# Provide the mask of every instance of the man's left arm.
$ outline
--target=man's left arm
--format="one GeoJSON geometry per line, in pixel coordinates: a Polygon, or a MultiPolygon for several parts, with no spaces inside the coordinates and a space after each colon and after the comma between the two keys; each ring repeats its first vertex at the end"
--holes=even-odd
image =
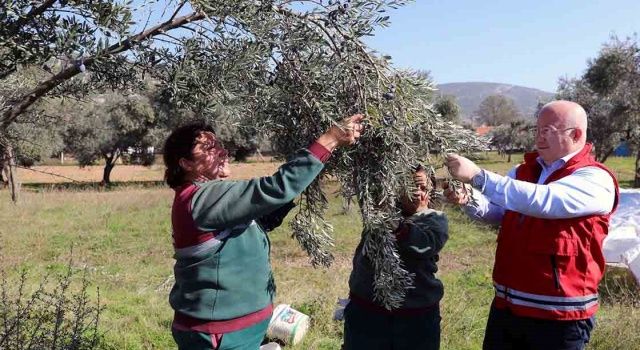
{"type": "Polygon", "coordinates": [[[604,170],[597,167],[585,167],[577,170],[572,174],[549,184],[536,184],[517,180],[484,170],[485,181],[482,192],[490,201],[509,210],[535,217],[552,219],[557,218],[567,218],[601,214],[608,214],[612,210],[615,198],[615,186],[611,175],[604,170]]]}

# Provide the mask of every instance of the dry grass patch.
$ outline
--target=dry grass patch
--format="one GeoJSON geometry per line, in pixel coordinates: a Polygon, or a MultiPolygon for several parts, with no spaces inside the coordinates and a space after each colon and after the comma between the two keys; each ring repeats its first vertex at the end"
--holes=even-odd
{"type": "MultiPolygon", "coordinates": [[[[94,166],[87,166],[82,168],[75,166],[35,166],[30,169],[18,168],[18,177],[22,183],[53,183],[70,182],[70,179],[80,182],[100,182],[102,179],[104,167],[99,165],[94,166]],[[50,175],[55,174],[60,176],[50,175]]],[[[164,173],[164,165],[159,164],[148,167],[132,165],[117,165],[113,170],[111,174],[111,180],[115,182],[123,182],[162,181],[164,173]]],[[[253,162],[251,163],[231,163],[232,179],[246,179],[254,177],[269,175],[273,173],[281,163],[275,162],[253,162]]]]}

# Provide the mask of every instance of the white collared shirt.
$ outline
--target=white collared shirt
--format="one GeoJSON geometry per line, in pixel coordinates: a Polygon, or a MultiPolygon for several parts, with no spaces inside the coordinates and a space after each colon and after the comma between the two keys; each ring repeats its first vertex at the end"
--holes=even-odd
{"type": "Polygon", "coordinates": [[[506,177],[484,170],[485,183],[481,191],[474,191],[475,205],[472,200],[464,208],[465,212],[473,218],[489,223],[499,224],[506,210],[512,210],[529,216],[548,219],[577,217],[598,214],[608,214],[612,210],[615,198],[615,188],[613,180],[609,173],[598,167],[591,166],[578,169],[571,174],[548,184],[543,184],[552,173],[561,168],[574,156],[581,151],[577,151],[559,159],[548,166],[544,163],[540,157],[536,159],[543,168],[537,184],[515,180],[517,166],[510,170],[506,177]]]}

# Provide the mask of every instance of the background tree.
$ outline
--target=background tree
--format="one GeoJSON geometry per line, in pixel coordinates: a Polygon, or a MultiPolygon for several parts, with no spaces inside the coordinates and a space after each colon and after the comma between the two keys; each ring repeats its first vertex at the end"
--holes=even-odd
{"type": "MultiPolygon", "coordinates": [[[[17,193],[20,186],[16,174],[16,167],[30,167],[36,162],[48,158],[53,154],[62,150],[63,146],[62,138],[63,120],[53,117],[58,109],[59,101],[52,100],[50,101],[39,101],[37,109],[26,112],[21,120],[8,126],[0,135],[0,180],[5,181],[10,185],[12,200],[17,200],[17,193]]],[[[14,74],[8,79],[0,80],[0,108],[7,105],[12,98],[26,91],[26,86],[42,76],[41,72],[36,69],[25,69],[14,74]]]]}
{"type": "Polygon", "coordinates": [[[15,140],[12,144],[14,148],[17,165],[24,167],[31,167],[38,162],[46,160],[55,155],[60,153],[64,148],[63,135],[63,129],[61,125],[57,125],[46,128],[42,127],[41,121],[38,120],[31,123],[25,121],[15,125],[12,127],[11,138],[15,140]]]}
{"type": "Polygon", "coordinates": [[[457,102],[457,98],[453,95],[440,95],[436,100],[434,104],[434,108],[437,113],[441,115],[443,119],[450,121],[459,125],[460,121],[460,116],[461,108],[457,102]]]}
{"type": "Polygon", "coordinates": [[[257,130],[244,128],[236,128],[233,124],[228,122],[223,119],[218,119],[214,124],[216,134],[220,139],[235,161],[242,162],[247,161],[248,157],[254,154],[258,148],[260,141],[257,130]]]}
{"type": "Polygon", "coordinates": [[[506,154],[508,158],[507,162],[511,162],[511,155],[516,152],[526,151],[530,151],[533,149],[535,141],[533,132],[535,124],[531,122],[523,120],[517,120],[505,125],[501,125],[493,129],[490,134],[490,145],[494,147],[499,151],[497,153],[506,154]]]}
{"type": "Polygon", "coordinates": [[[90,165],[101,159],[105,161],[102,184],[107,185],[111,183],[110,175],[118,160],[130,150],[136,156],[141,156],[140,163],[147,165],[153,164],[154,152],[147,152],[148,148],[153,147],[158,141],[153,137],[160,133],[153,132],[157,128],[154,112],[149,102],[145,97],[138,95],[124,97],[116,94],[106,95],[93,97],[91,101],[81,106],[82,115],[75,118],[66,131],[65,142],[68,151],[73,153],[81,166],[90,165]]]}
{"type": "Polygon", "coordinates": [[[503,95],[490,95],[483,100],[476,111],[474,112],[474,116],[478,123],[493,126],[505,125],[513,121],[521,118],[521,114],[513,100],[503,95]]]}
{"type": "Polygon", "coordinates": [[[609,118],[615,120],[614,124],[618,126],[618,130],[610,137],[615,137],[616,134],[621,134],[621,140],[637,150],[636,157],[636,174],[634,180],[634,187],[640,187],[640,138],[640,47],[637,36],[623,40],[613,37],[602,49],[599,56],[589,63],[589,67],[584,77],[594,92],[602,97],[611,99],[612,110],[609,118]]]}
{"type": "MultiPolygon", "coordinates": [[[[613,152],[623,139],[634,148],[640,143],[640,49],[636,37],[623,40],[613,37],[610,41],[604,44],[597,57],[589,61],[585,72],[580,78],[572,79],[561,79],[558,90],[558,98],[568,99],[581,104],[587,112],[589,119],[589,125],[588,140],[594,143],[596,158],[603,163],[613,152]]],[[[635,186],[640,186],[640,178],[636,177],[635,186]]],[[[638,153],[636,163],[640,167],[640,155],[638,153]]]]}
{"type": "MultiPolygon", "coordinates": [[[[167,132],[187,123],[199,121],[204,121],[213,125],[218,139],[223,143],[225,147],[229,152],[230,157],[237,161],[246,161],[248,157],[255,153],[260,143],[264,143],[265,135],[259,136],[258,129],[242,127],[234,123],[237,118],[233,116],[237,109],[230,105],[226,106],[218,105],[214,108],[204,111],[194,108],[180,108],[175,105],[170,98],[166,96],[167,90],[162,90],[151,93],[152,102],[158,121],[158,125],[162,125],[167,132]]],[[[160,149],[163,145],[158,145],[160,149]]]]}

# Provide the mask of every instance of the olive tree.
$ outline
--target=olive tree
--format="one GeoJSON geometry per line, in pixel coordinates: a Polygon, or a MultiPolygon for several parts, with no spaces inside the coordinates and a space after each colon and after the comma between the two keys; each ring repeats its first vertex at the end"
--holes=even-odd
{"type": "MultiPolygon", "coordinates": [[[[636,37],[623,40],[613,37],[610,41],[604,44],[597,57],[589,61],[585,72],[581,77],[573,79],[561,79],[556,97],[574,101],[582,105],[587,112],[589,120],[588,140],[594,143],[596,159],[603,162],[610,156],[621,141],[625,140],[633,146],[640,144],[640,48],[636,37]]],[[[636,185],[640,185],[640,177],[636,175],[636,185]]],[[[636,158],[640,159],[640,152],[636,158]]]]}
{"type": "Polygon", "coordinates": [[[490,95],[483,100],[476,111],[474,111],[474,117],[479,122],[491,126],[497,126],[507,124],[521,118],[521,114],[514,102],[511,98],[503,95],[490,95]]]}
{"type": "Polygon", "coordinates": [[[460,117],[461,109],[457,101],[457,98],[453,95],[442,95],[437,98],[434,105],[435,110],[440,114],[443,119],[456,123],[460,123],[460,117]]]}
{"type": "Polygon", "coordinates": [[[490,134],[490,145],[494,147],[502,154],[506,154],[508,158],[507,162],[511,162],[511,156],[514,152],[521,151],[529,151],[533,149],[534,143],[534,124],[524,120],[517,120],[505,125],[498,126],[493,129],[490,134]]]}
{"type": "MultiPolygon", "coordinates": [[[[0,3],[0,142],[2,146],[2,166],[15,175],[13,167],[19,159],[33,156],[33,150],[26,152],[24,140],[37,140],[23,135],[20,130],[32,131],[38,129],[51,135],[59,122],[51,119],[42,97],[80,97],[88,91],[106,85],[123,87],[123,82],[132,76],[129,61],[123,57],[106,58],[105,51],[109,44],[125,38],[131,17],[128,5],[105,0],[93,1],[58,1],[54,0],[36,1],[18,0],[0,3]],[[91,76],[81,76],[77,79],[70,79],[92,66],[98,67],[91,76]]],[[[37,141],[42,144],[45,137],[37,141]]],[[[12,188],[16,188],[12,181],[12,188]]]]}
{"type": "Polygon", "coordinates": [[[236,128],[254,130],[271,136],[271,144],[276,154],[285,157],[317,137],[331,125],[341,125],[341,118],[354,113],[363,113],[367,115],[365,132],[356,147],[336,152],[327,166],[323,176],[310,186],[299,201],[298,210],[292,221],[292,234],[309,254],[313,265],[329,265],[332,261],[332,226],[323,219],[328,204],[327,196],[321,185],[323,179],[334,178],[340,182],[343,196],[356,199],[362,216],[365,251],[375,266],[375,297],[389,309],[399,306],[413,278],[403,267],[395,247],[393,232],[400,217],[397,202],[400,195],[411,188],[411,166],[422,162],[437,167],[439,154],[454,149],[470,150],[479,143],[472,133],[440,118],[432,105],[434,89],[432,82],[412,72],[394,70],[389,57],[377,57],[360,39],[373,31],[375,26],[385,24],[387,18],[380,15],[383,2],[363,1],[317,3],[302,12],[288,11],[251,5],[236,19],[242,23],[242,35],[226,36],[211,30],[206,37],[187,39],[161,69],[154,71],[154,78],[164,82],[166,96],[177,106],[196,110],[198,115],[214,119],[220,109],[226,109],[236,128]]]}
{"type": "Polygon", "coordinates": [[[99,160],[103,160],[105,164],[101,183],[109,186],[111,172],[119,160],[131,152],[150,155],[150,159],[143,159],[141,164],[148,165],[153,164],[154,154],[146,152],[149,147],[153,147],[157,142],[154,136],[159,135],[156,131],[155,115],[150,103],[145,97],[140,95],[124,96],[113,94],[94,96],[75,110],[75,117],[70,123],[65,133],[65,141],[66,149],[73,154],[81,166],[91,165],[99,160]]]}
{"type": "MultiPolygon", "coordinates": [[[[83,33],[83,45],[67,34],[67,42],[78,43],[75,48],[56,55],[63,57],[51,77],[9,102],[2,111],[0,127],[15,122],[38,98],[57,93],[78,94],[89,89],[134,86],[141,77],[149,77],[159,85],[167,102],[179,110],[187,110],[202,118],[215,122],[224,110],[226,124],[249,134],[269,135],[274,152],[284,158],[314,139],[331,125],[340,125],[343,117],[356,113],[366,113],[366,129],[357,146],[334,154],[322,178],[311,185],[301,198],[292,225],[292,234],[309,254],[313,265],[329,265],[332,261],[332,227],[323,219],[328,200],[320,182],[329,177],[339,179],[344,197],[354,197],[358,203],[364,227],[365,251],[375,265],[375,298],[388,308],[399,307],[413,278],[402,266],[391,232],[395,229],[399,215],[397,201],[402,192],[411,190],[411,165],[422,163],[435,168],[441,164],[440,154],[452,150],[471,150],[480,144],[473,134],[439,117],[432,104],[434,87],[431,81],[414,73],[393,69],[390,57],[380,56],[367,47],[362,39],[390,23],[387,11],[410,2],[403,0],[309,0],[305,1],[273,0],[200,0],[167,2],[166,17],[137,31],[128,25],[131,18],[129,5],[99,1],[66,1],[20,2],[19,16],[8,22],[16,31],[23,27],[12,22],[43,20],[64,24],[62,8],[86,19],[74,33],[83,33]],[[104,11],[95,11],[98,3],[104,11]],[[89,13],[98,20],[82,15],[89,13]]],[[[29,63],[43,66],[44,60],[29,63]]]]}
{"type": "MultiPolygon", "coordinates": [[[[20,185],[16,175],[16,167],[29,167],[42,160],[47,158],[63,149],[62,134],[64,127],[64,121],[51,116],[59,109],[59,101],[52,100],[39,103],[39,107],[24,114],[20,121],[12,124],[0,134],[0,181],[9,185],[12,198],[16,202],[20,185]]],[[[35,80],[39,76],[38,72],[32,69],[27,69],[13,75],[10,79],[0,80],[0,106],[21,92],[24,86],[35,80]]]]}

